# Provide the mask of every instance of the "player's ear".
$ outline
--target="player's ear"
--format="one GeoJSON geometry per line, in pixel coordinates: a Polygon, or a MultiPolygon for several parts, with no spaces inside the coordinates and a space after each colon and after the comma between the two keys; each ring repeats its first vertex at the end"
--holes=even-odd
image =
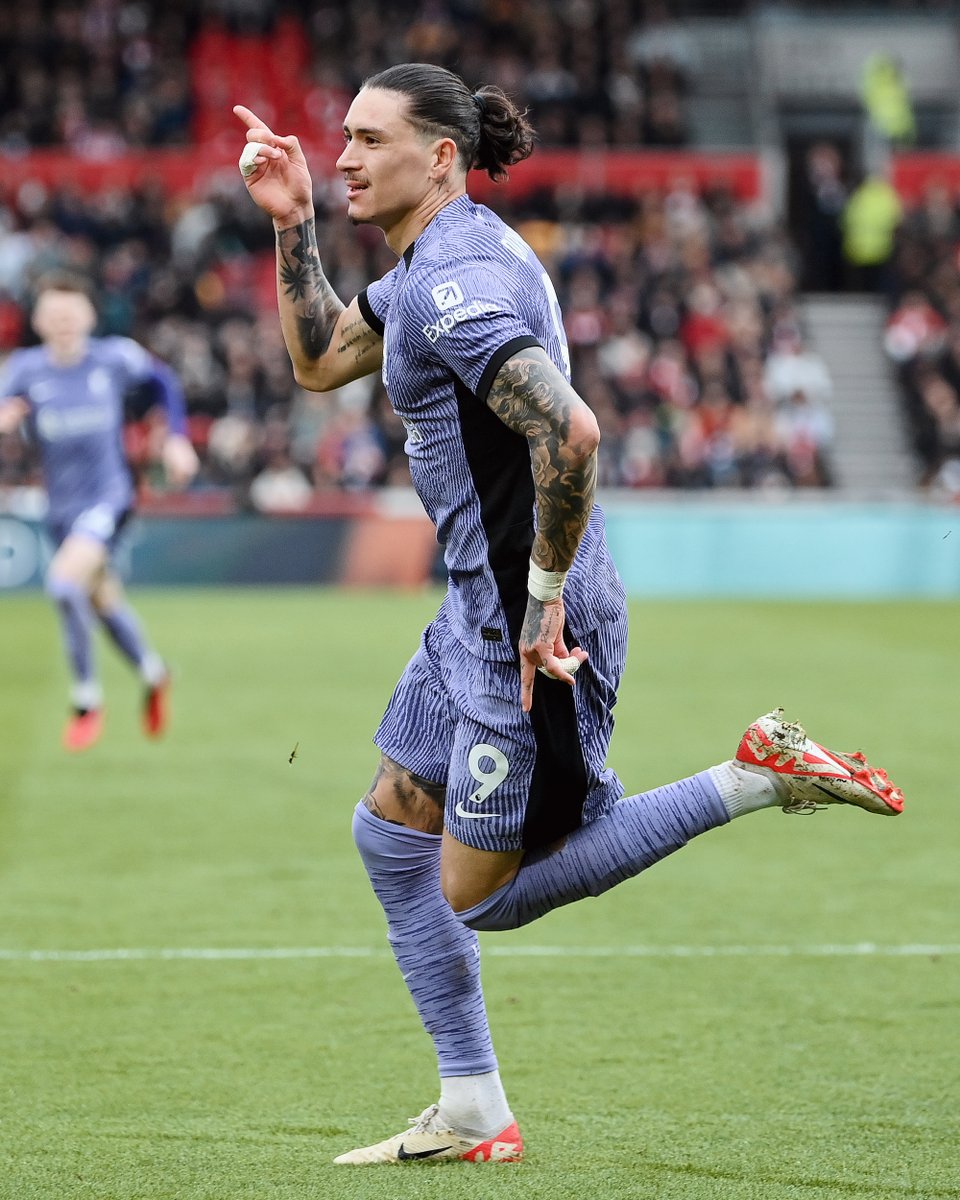
{"type": "Polygon", "coordinates": [[[451,138],[442,138],[435,143],[431,171],[433,178],[438,182],[445,177],[455,168],[458,157],[458,150],[455,141],[451,138]]]}

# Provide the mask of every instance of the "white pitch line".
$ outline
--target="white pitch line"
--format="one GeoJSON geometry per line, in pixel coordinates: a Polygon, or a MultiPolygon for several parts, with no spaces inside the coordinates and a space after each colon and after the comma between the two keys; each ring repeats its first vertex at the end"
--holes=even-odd
{"type": "MultiPolygon", "coordinates": [[[[524,958],[715,958],[738,957],[754,958],[791,957],[934,957],[960,955],[960,944],[882,944],[863,942],[854,944],[768,945],[636,945],[618,946],[484,945],[483,952],[485,957],[524,958]]],[[[259,947],[192,948],[188,947],[89,949],[0,949],[0,962],[111,962],[189,960],[226,961],[334,959],[374,959],[391,957],[386,947],[315,946],[311,947],[259,947]]]]}

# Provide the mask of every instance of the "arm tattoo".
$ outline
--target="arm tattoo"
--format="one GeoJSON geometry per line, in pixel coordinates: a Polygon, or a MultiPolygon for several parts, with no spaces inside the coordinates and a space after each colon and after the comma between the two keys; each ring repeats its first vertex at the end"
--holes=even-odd
{"type": "Polygon", "coordinates": [[[353,350],[352,359],[354,363],[359,363],[370,348],[371,331],[365,320],[357,319],[344,325],[337,349],[337,354],[345,354],[353,350]]]}
{"type": "Polygon", "coordinates": [[[277,241],[279,256],[279,282],[284,294],[292,305],[301,352],[311,361],[318,359],[328,348],[338,318],[344,307],[324,275],[321,264],[314,219],[277,232],[277,241]]]}
{"type": "Polygon", "coordinates": [[[533,548],[536,561],[546,570],[566,570],[570,567],[589,519],[596,488],[596,455],[569,441],[571,411],[582,402],[542,351],[526,352],[509,359],[497,374],[486,403],[508,427],[528,438],[537,504],[537,531],[533,548]]]}

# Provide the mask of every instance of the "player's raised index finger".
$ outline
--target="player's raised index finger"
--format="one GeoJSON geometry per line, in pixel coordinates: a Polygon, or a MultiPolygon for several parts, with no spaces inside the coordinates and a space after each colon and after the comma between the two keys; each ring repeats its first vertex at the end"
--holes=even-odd
{"type": "Polygon", "coordinates": [[[248,130],[255,130],[259,133],[265,133],[272,137],[274,135],[267,125],[251,110],[240,104],[233,106],[233,112],[240,120],[246,124],[248,130]]]}

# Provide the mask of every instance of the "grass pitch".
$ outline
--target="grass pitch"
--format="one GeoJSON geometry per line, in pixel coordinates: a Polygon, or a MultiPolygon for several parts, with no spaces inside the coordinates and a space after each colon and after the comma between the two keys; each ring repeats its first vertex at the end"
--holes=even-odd
{"type": "Polygon", "coordinates": [[[315,591],[141,591],[134,600],[176,673],[172,731],[156,746],[139,735],[136,682],[106,646],[102,649],[109,715],[103,742],[80,758],[59,751],[66,685],[53,615],[39,594],[0,597],[0,1196],[5,1200],[327,1200],[632,1197],[665,1200],[896,1200],[960,1195],[960,959],[956,777],[960,640],[957,604],[638,603],[612,761],[631,792],[665,782],[730,756],[745,723],[779,702],[830,745],[865,749],[906,790],[908,809],[895,823],[840,809],[802,820],[768,812],[730,824],[599,900],[572,905],[519,932],[483,936],[486,992],[503,1075],[529,1147],[521,1167],[333,1168],[334,1153],[393,1133],[437,1095],[432,1053],[384,943],[382,919],[349,839],[350,811],[374,772],[372,730],[437,596],[315,591]]]}

